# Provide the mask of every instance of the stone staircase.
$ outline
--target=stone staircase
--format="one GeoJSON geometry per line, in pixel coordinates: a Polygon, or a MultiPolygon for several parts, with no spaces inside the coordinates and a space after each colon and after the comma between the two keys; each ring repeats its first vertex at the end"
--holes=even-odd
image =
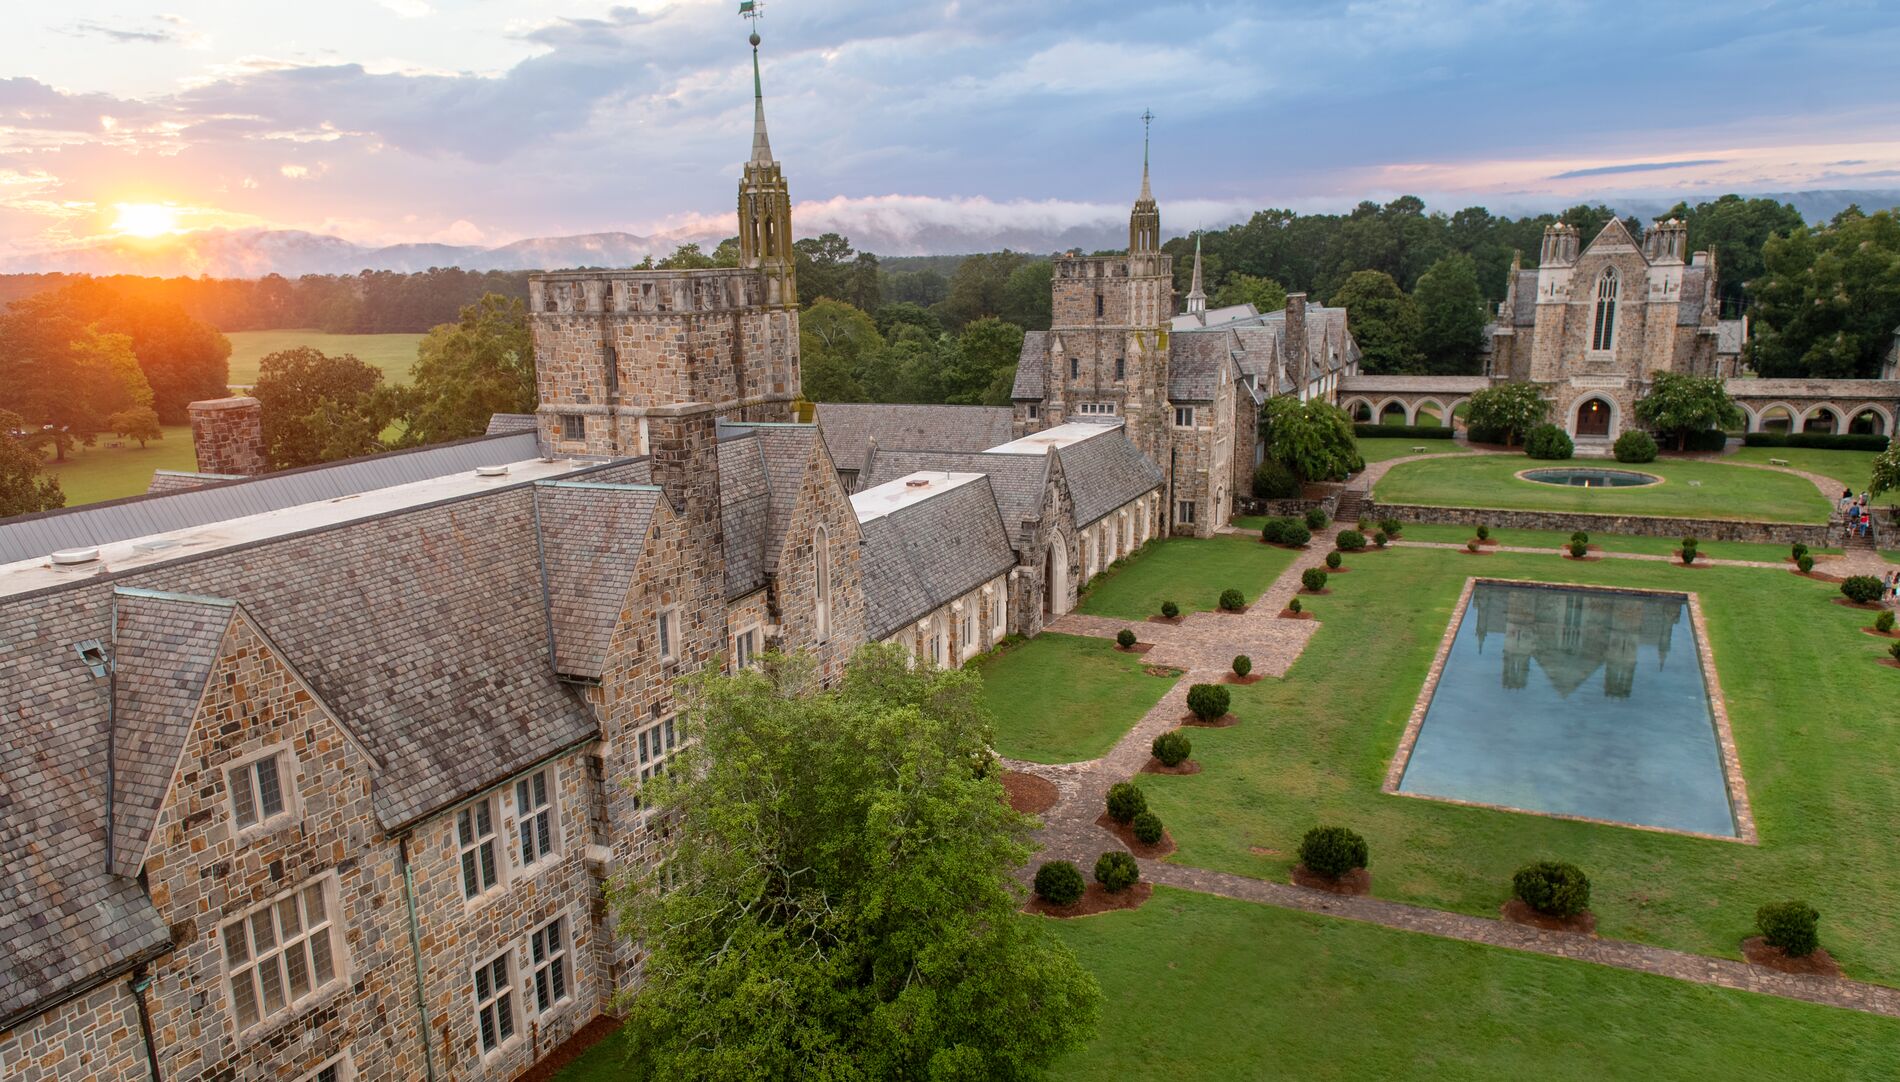
{"type": "Polygon", "coordinates": [[[1367,511],[1366,489],[1358,487],[1349,487],[1343,491],[1339,497],[1334,515],[1335,521],[1348,525],[1356,523],[1360,515],[1367,511]]]}

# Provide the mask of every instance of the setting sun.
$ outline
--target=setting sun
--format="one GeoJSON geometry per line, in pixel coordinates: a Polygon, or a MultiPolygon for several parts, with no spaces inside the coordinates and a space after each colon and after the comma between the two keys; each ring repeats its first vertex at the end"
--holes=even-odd
{"type": "Polygon", "coordinates": [[[172,207],[158,204],[122,203],[116,205],[118,215],[113,227],[114,232],[125,235],[150,238],[179,231],[177,213],[172,207]]]}

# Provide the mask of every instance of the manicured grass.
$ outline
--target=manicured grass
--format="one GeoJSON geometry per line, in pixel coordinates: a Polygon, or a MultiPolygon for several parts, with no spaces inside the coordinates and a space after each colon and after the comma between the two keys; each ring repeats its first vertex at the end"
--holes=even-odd
{"type": "Polygon", "coordinates": [[[1183,613],[1216,610],[1221,591],[1236,587],[1252,602],[1299,554],[1259,543],[1258,538],[1227,535],[1205,540],[1173,538],[1153,542],[1092,582],[1077,612],[1137,621],[1159,614],[1162,602],[1173,599],[1183,613]]]}
{"type": "Polygon", "coordinates": [[[384,372],[386,383],[407,384],[423,334],[332,334],[311,330],[236,331],[226,335],[232,346],[229,381],[233,386],[248,386],[256,382],[261,361],[267,354],[308,345],[330,355],[351,354],[384,372]]]}
{"type": "MultiPolygon", "coordinates": [[[[1699,541],[1698,552],[1706,558],[1776,562],[1791,554],[1790,546],[1751,542],[1714,541],[1704,539],[1699,541]]],[[[1680,546],[1680,538],[1649,537],[1592,533],[1589,544],[1601,546],[1604,551],[1673,556],[1680,546]]],[[[1491,536],[1505,546],[1532,547],[1555,550],[1569,543],[1569,532],[1492,527],[1491,536]]],[[[1476,535],[1474,527],[1457,525],[1405,524],[1401,540],[1461,544],[1476,535]]],[[[1840,554],[1841,549],[1810,549],[1816,555],[1840,554]]]]}
{"type": "Polygon", "coordinates": [[[1709,1079],[1891,1078],[1900,1070],[1900,1021],[1283,910],[1162,887],[1141,910],[1051,923],[1105,989],[1106,1002],[1096,1041],[1057,1066],[1054,1077],[1125,1082],[1230,1079],[1709,1079]]]}
{"type": "Polygon", "coordinates": [[[1600,465],[1615,469],[1614,461],[1547,462],[1513,454],[1444,458],[1406,463],[1393,467],[1378,483],[1374,492],[1379,503],[1408,504],[1819,523],[1826,520],[1832,505],[1809,481],[1796,476],[1696,460],[1661,460],[1633,468],[1665,478],[1664,483],[1636,488],[1578,488],[1540,484],[1515,477],[1518,472],[1534,468],[1600,465]]]}
{"type": "Polygon", "coordinates": [[[1426,438],[1365,437],[1356,439],[1358,451],[1367,464],[1420,454],[1439,454],[1464,453],[1468,451],[1467,446],[1454,440],[1426,438]],[[1414,447],[1426,447],[1424,452],[1413,451],[1414,447]]]}
{"type": "Polygon", "coordinates": [[[155,469],[190,471],[196,470],[196,459],[189,425],[164,426],[164,437],[142,448],[134,441],[103,434],[93,448],[75,447],[64,463],[46,462],[47,472],[59,480],[69,507],[146,493],[155,469]],[[110,447],[109,443],[122,443],[122,447],[110,447]]]}
{"type": "MultiPolygon", "coordinates": [[[[1850,488],[1857,494],[1868,489],[1871,480],[1872,466],[1878,452],[1784,447],[1742,447],[1728,457],[1732,460],[1765,464],[1772,458],[1784,460],[1793,468],[1835,479],[1844,488],[1850,488]]],[[[1872,497],[1872,502],[1884,505],[1900,505],[1900,489],[1872,497]]]]}
{"type": "Polygon", "coordinates": [[[626,1065],[626,1048],[619,1030],[592,1047],[555,1075],[556,1082],[623,1082],[633,1076],[626,1065]]]}
{"type": "MultiPolygon", "coordinates": [[[[1300,834],[1318,823],[1347,824],[1369,837],[1377,895],[1490,917],[1506,898],[1511,872],[1530,859],[1573,860],[1591,875],[1601,934],[1734,958],[1760,903],[1802,897],[1821,910],[1823,942],[1853,977],[1900,984],[1900,850],[1891,841],[1900,808],[1900,743],[1890,707],[1900,689],[1900,672],[1878,665],[1886,643],[1859,632],[1871,614],[1831,604],[1837,587],[1776,571],[1609,560],[1581,564],[1550,555],[1469,555],[1453,551],[1397,548],[1350,558],[1353,573],[1333,578],[1331,595],[1309,599],[1322,624],[1286,678],[1232,689],[1238,727],[1197,731],[1194,754],[1204,771],[1189,777],[1140,776],[1139,782],[1179,845],[1176,861],[1284,881],[1300,834]],[[1700,839],[1385,795],[1379,789],[1464,580],[1473,576],[1697,591],[1700,595],[1760,837],[1758,846],[1700,839]]],[[[1675,633],[1684,660],[1690,647],[1685,627],[1675,633]]]]}
{"type": "Polygon", "coordinates": [[[1116,651],[1112,640],[1046,633],[985,658],[977,666],[983,678],[985,699],[996,718],[995,749],[1004,757],[1049,763],[1086,761],[1106,753],[1171,687],[1174,679],[1146,674],[1141,655],[1116,651]]]}

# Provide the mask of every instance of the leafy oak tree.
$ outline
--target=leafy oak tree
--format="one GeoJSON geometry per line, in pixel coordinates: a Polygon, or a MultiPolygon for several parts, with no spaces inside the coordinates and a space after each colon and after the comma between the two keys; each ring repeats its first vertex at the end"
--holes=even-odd
{"type": "Polygon", "coordinates": [[[1749,285],[1754,298],[1751,339],[1747,347],[1748,362],[1765,378],[1870,378],[1878,374],[1883,353],[1891,347],[1895,326],[1900,323],[1900,221],[1891,210],[1867,215],[1850,206],[1825,226],[1770,237],[1763,248],[1764,273],[1749,285]]]}
{"type": "Polygon", "coordinates": [[[1545,421],[1549,414],[1550,404],[1532,383],[1513,382],[1499,385],[1474,393],[1467,403],[1466,422],[1471,432],[1512,445],[1519,443],[1532,428],[1545,421]]]}
{"type": "Polygon", "coordinates": [[[885,345],[876,324],[866,313],[843,301],[826,299],[813,303],[800,317],[800,361],[804,394],[814,402],[857,402],[867,400],[867,393],[857,374],[861,364],[885,345]]]}
{"type": "Polygon", "coordinates": [[[995,406],[1008,405],[1015,371],[1022,347],[1024,332],[1020,326],[998,319],[984,318],[967,324],[957,339],[956,357],[946,381],[946,402],[953,404],[970,404],[995,406]]]}
{"type": "Polygon", "coordinates": [[[685,743],[671,772],[642,786],[666,848],[655,868],[612,888],[620,931],[644,950],[639,989],[621,1000],[632,1076],[684,1080],[803,1078],[835,1080],[1021,1080],[1043,1078],[1056,1056],[1092,1038],[1102,995],[1095,982],[1043,923],[1019,916],[1024,892],[1010,874],[1028,858],[1031,821],[1006,807],[990,743],[991,727],[974,674],[908,665],[902,648],[872,644],[858,653],[837,690],[816,691],[807,659],[771,657],[762,669],[690,678],[683,687],[685,743]]]}
{"type": "Polygon", "coordinates": [[[493,413],[533,413],[538,403],[532,339],[525,302],[489,293],[474,305],[463,307],[458,323],[436,326],[421,342],[411,376],[414,410],[407,435],[410,442],[428,443],[482,435],[493,413]]]}
{"type": "Polygon", "coordinates": [[[1228,275],[1215,291],[1210,301],[1211,307],[1224,307],[1242,304],[1251,304],[1262,313],[1284,309],[1288,290],[1275,279],[1236,272],[1228,275]]]}
{"type": "Polygon", "coordinates": [[[1412,296],[1420,315],[1420,333],[1417,341],[1425,371],[1435,375],[1464,375],[1479,372],[1486,316],[1485,300],[1473,260],[1460,252],[1439,259],[1419,279],[1412,296]]]}
{"type": "Polygon", "coordinates": [[[309,346],[269,354],[260,361],[260,376],[251,393],[262,405],[262,430],[272,469],[293,468],[372,453],[384,449],[382,433],[404,413],[403,395],[383,385],[383,372],[351,355],[329,356],[309,346]]]}
{"type": "Polygon", "coordinates": [[[1350,419],[1340,408],[1316,399],[1302,403],[1290,396],[1277,396],[1268,400],[1262,408],[1262,434],[1268,456],[1289,468],[1303,481],[1334,481],[1343,479],[1354,467],[1359,457],[1350,419]]]}
{"type": "Polygon", "coordinates": [[[43,456],[25,439],[24,422],[19,414],[0,409],[0,518],[56,509],[65,506],[65,497],[57,479],[43,476],[43,456]]]}
{"type": "Polygon", "coordinates": [[[1711,429],[1731,428],[1742,424],[1743,414],[1730,397],[1721,379],[1659,371],[1654,376],[1650,391],[1635,403],[1635,414],[1643,423],[1662,432],[1674,434],[1678,451],[1683,449],[1690,434],[1711,429]]]}
{"type": "Polygon", "coordinates": [[[1416,302],[1404,293],[1390,275],[1381,271],[1363,270],[1351,274],[1329,299],[1330,304],[1347,309],[1349,326],[1361,350],[1363,366],[1368,374],[1414,373],[1420,370],[1421,362],[1418,345],[1422,324],[1416,302]]]}
{"type": "Polygon", "coordinates": [[[107,420],[107,428],[121,438],[136,440],[143,449],[150,440],[163,440],[163,432],[157,412],[151,406],[139,406],[114,412],[107,420]]]}

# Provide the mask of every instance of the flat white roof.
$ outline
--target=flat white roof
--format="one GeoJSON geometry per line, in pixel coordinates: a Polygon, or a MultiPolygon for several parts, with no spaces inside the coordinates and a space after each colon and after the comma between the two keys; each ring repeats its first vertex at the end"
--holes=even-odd
{"type": "Polygon", "coordinates": [[[858,522],[867,522],[893,513],[960,486],[982,479],[985,475],[977,473],[934,471],[915,472],[851,495],[850,499],[858,522]]]}
{"type": "Polygon", "coordinates": [[[537,458],[507,464],[508,474],[497,477],[480,477],[472,469],[433,478],[97,546],[101,558],[85,563],[55,569],[48,554],[0,566],[0,597],[73,582],[105,572],[119,572],[375,516],[529,481],[559,478],[599,463],[564,459],[550,462],[537,458]]]}
{"type": "Polygon", "coordinates": [[[1061,424],[986,450],[990,454],[1043,454],[1051,447],[1064,448],[1105,433],[1123,424],[1119,417],[1111,423],[1078,421],[1061,424]]]}

